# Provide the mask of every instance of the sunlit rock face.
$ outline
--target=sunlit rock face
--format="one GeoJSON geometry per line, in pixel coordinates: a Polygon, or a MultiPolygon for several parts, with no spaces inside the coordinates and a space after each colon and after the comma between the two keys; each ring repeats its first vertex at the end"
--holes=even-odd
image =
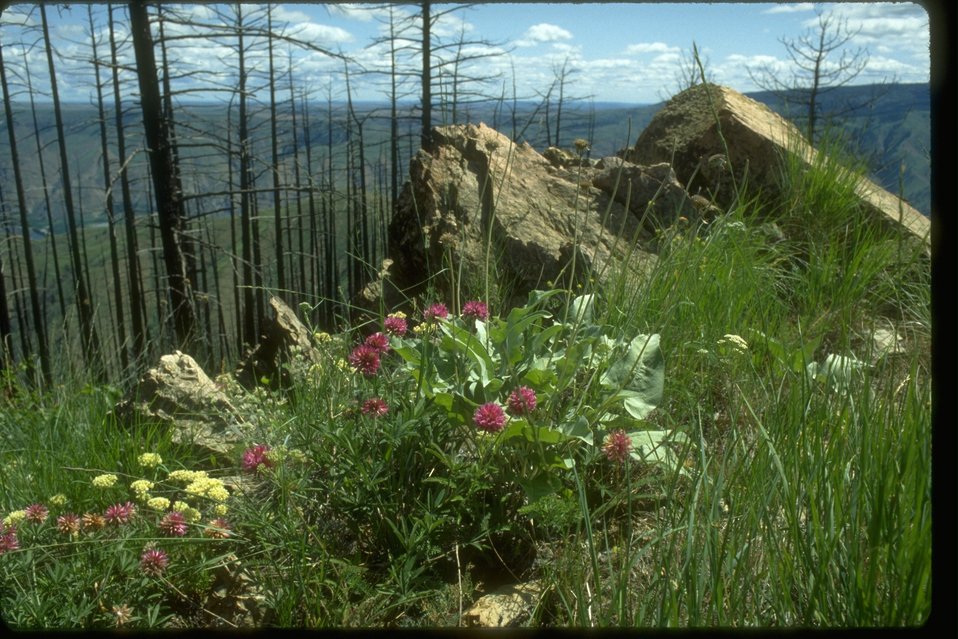
{"type": "MultiPolygon", "coordinates": [[[[735,186],[746,187],[749,193],[761,195],[773,212],[780,192],[781,161],[786,152],[792,153],[809,165],[818,152],[805,141],[796,127],[766,106],[730,88],[710,84],[693,87],[675,96],[658,112],[630,150],[623,154],[625,159],[641,164],[670,163],[678,179],[692,195],[706,196],[721,208],[731,206],[735,196],[735,186]]],[[[869,180],[861,178],[855,190],[864,207],[880,223],[928,241],[930,221],[917,210],[869,180]]]]}

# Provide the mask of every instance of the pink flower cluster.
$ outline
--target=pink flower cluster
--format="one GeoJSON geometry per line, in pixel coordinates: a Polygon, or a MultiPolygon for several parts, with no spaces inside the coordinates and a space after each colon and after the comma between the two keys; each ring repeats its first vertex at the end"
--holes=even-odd
{"type": "Polygon", "coordinates": [[[16,551],[19,547],[19,542],[17,538],[15,528],[0,527],[0,557],[7,552],[16,551]]]}
{"type": "Polygon", "coordinates": [[[380,351],[373,347],[367,344],[363,344],[356,347],[348,357],[349,363],[358,371],[367,377],[375,376],[380,366],[380,351]]]}
{"type": "Polygon", "coordinates": [[[389,410],[388,404],[382,399],[378,397],[374,397],[366,400],[361,407],[362,414],[374,417],[381,417],[386,415],[389,410]]]}
{"type": "Polygon", "coordinates": [[[377,332],[368,336],[364,341],[364,345],[368,346],[374,349],[380,354],[384,354],[390,350],[390,348],[388,336],[381,332],[377,332]]]}
{"type": "Polygon", "coordinates": [[[37,503],[29,505],[25,509],[25,520],[35,523],[43,523],[47,518],[49,514],[49,510],[44,505],[37,503]]]}
{"type": "Polygon", "coordinates": [[[73,535],[79,533],[81,526],[81,520],[79,516],[73,513],[67,513],[57,518],[57,528],[60,533],[67,535],[73,535]]]}
{"type": "Polygon", "coordinates": [[[462,314],[463,318],[470,318],[484,321],[488,319],[489,315],[488,307],[486,303],[479,301],[467,301],[463,307],[462,314]]]}
{"type": "Polygon", "coordinates": [[[623,429],[615,429],[610,432],[607,437],[602,449],[607,458],[611,461],[617,463],[623,463],[628,459],[631,446],[631,440],[623,429]]]}
{"type": "Polygon", "coordinates": [[[507,401],[508,412],[514,416],[528,415],[535,410],[537,403],[535,392],[531,388],[524,386],[520,386],[512,391],[507,401]]]}
{"type": "Polygon", "coordinates": [[[489,402],[478,407],[474,413],[473,420],[475,425],[481,430],[492,433],[496,433],[500,431],[504,428],[506,420],[506,416],[502,408],[497,404],[493,402],[489,402]]]}
{"type": "Polygon", "coordinates": [[[186,535],[188,527],[184,515],[180,512],[172,511],[163,516],[158,526],[165,535],[173,537],[181,537],[186,535]]]}
{"type": "Polygon", "coordinates": [[[244,452],[242,459],[242,466],[244,471],[250,472],[254,472],[258,471],[261,465],[271,469],[273,462],[266,457],[271,447],[264,445],[255,445],[244,452]]]}
{"type": "Polygon", "coordinates": [[[145,574],[153,576],[159,576],[164,572],[169,562],[169,556],[162,550],[154,548],[148,548],[141,556],[140,565],[141,569],[145,574]]]}
{"type": "Polygon", "coordinates": [[[121,525],[129,523],[136,512],[136,506],[131,502],[128,501],[124,504],[115,504],[108,507],[104,514],[104,518],[107,523],[114,525],[121,525]]]}
{"type": "Polygon", "coordinates": [[[400,337],[404,336],[408,330],[408,324],[406,318],[393,315],[388,315],[384,321],[384,329],[386,333],[400,337]]]}
{"type": "Polygon", "coordinates": [[[424,320],[428,323],[432,323],[440,319],[446,319],[449,315],[447,307],[441,303],[435,303],[428,307],[423,314],[424,320]]]}

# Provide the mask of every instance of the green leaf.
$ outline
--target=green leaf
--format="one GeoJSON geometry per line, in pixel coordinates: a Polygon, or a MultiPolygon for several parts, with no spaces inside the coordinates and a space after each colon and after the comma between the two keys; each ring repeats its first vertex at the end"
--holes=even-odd
{"type": "Polygon", "coordinates": [[[634,459],[645,462],[661,464],[673,469],[676,462],[675,454],[665,443],[670,433],[664,430],[643,430],[627,433],[632,443],[631,455],[634,459]]]}
{"type": "Polygon", "coordinates": [[[538,441],[543,444],[552,444],[561,442],[567,440],[568,436],[562,431],[544,427],[538,427],[531,424],[526,419],[513,419],[500,435],[500,441],[521,437],[530,442],[538,441]]]}
{"type": "Polygon", "coordinates": [[[594,294],[586,294],[575,298],[571,303],[569,307],[569,314],[567,319],[567,323],[574,324],[587,324],[592,323],[593,315],[594,294]]]}
{"type": "Polygon", "coordinates": [[[579,416],[574,422],[570,422],[564,423],[559,426],[559,431],[570,438],[577,438],[591,445],[593,442],[593,435],[587,419],[583,416],[579,416]]]}
{"type": "Polygon", "coordinates": [[[445,392],[441,392],[436,394],[433,401],[438,406],[444,409],[450,421],[460,425],[468,424],[476,407],[461,396],[445,392]]]}
{"type": "Polygon", "coordinates": [[[553,370],[545,368],[534,367],[524,373],[522,379],[537,391],[556,386],[557,378],[556,374],[553,370]]]}
{"type": "Polygon", "coordinates": [[[659,334],[645,335],[639,334],[631,341],[624,357],[612,364],[600,379],[601,384],[607,387],[629,390],[635,393],[624,400],[624,407],[635,419],[643,419],[661,402],[664,389],[664,359],[659,349],[659,334]]]}
{"type": "Polygon", "coordinates": [[[560,491],[562,487],[561,481],[553,475],[549,474],[541,474],[528,479],[519,478],[518,482],[523,489],[527,497],[528,503],[531,504],[543,498],[560,491]]]}
{"type": "Polygon", "coordinates": [[[564,330],[564,326],[560,324],[556,324],[544,329],[533,338],[531,348],[529,349],[530,353],[538,355],[542,350],[544,346],[550,342],[564,330]]]}

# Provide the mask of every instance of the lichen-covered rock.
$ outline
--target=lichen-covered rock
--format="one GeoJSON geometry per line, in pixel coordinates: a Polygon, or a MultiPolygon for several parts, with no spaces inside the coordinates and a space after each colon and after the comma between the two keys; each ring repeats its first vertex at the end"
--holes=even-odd
{"type": "Polygon", "coordinates": [[[468,627],[514,627],[528,621],[543,592],[543,585],[537,581],[505,586],[479,598],[463,615],[463,624],[468,627]]]}
{"type": "MultiPolygon", "coordinates": [[[[670,163],[678,179],[690,194],[702,196],[726,209],[734,200],[737,187],[747,183],[749,190],[774,203],[780,192],[779,181],[782,157],[786,152],[795,154],[809,166],[819,152],[805,141],[796,127],[766,106],[730,88],[712,84],[694,86],[675,96],[657,113],[631,149],[623,154],[624,158],[638,164],[670,163]]],[[[872,214],[872,218],[885,227],[907,232],[929,244],[930,220],[905,202],[866,178],[857,181],[856,192],[865,210],[872,214]]]]}
{"type": "Polygon", "coordinates": [[[611,194],[616,201],[624,205],[628,205],[631,212],[641,220],[649,216],[654,226],[669,226],[682,216],[688,217],[698,213],[698,209],[693,202],[668,163],[659,163],[647,166],[640,166],[615,157],[608,157],[601,160],[596,167],[600,169],[592,178],[593,185],[605,192],[611,194]]]}
{"type": "Polygon", "coordinates": [[[237,445],[242,442],[241,427],[244,419],[221,389],[208,376],[190,355],[177,351],[160,358],[158,365],[147,372],[115,408],[115,414],[120,421],[129,425],[147,422],[163,424],[172,429],[172,438],[175,443],[191,444],[213,455],[229,457],[237,445]]]}
{"type": "MultiPolygon", "coordinates": [[[[429,283],[451,302],[460,281],[503,283],[501,288],[493,293],[504,308],[524,302],[529,291],[552,284],[569,286],[600,271],[615,258],[626,258],[640,234],[639,219],[611,194],[593,185],[594,168],[588,166],[556,167],[527,144],[514,144],[509,138],[482,124],[435,127],[429,145],[417,153],[410,165],[409,178],[399,197],[389,229],[388,257],[393,260],[386,279],[379,279],[355,301],[370,311],[369,300],[381,301],[390,309],[423,291],[429,283]]],[[[655,259],[649,252],[639,249],[632,251],[628,268],[640,269],[655,259]]]]}

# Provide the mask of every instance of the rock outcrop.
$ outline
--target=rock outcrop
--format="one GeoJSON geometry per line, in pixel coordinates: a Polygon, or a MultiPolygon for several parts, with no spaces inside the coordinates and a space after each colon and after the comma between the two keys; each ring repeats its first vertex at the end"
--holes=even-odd
{"type": "Polygon", "coordinates": [[[291,383],[289,371],[283,366],[295,352],[310,363],[319,364],[319,356],[313,345],[309,330],[302,323],[291,308],[278,298],[270,297],[269,304],[273,312],[271,320],[264,329],[259,342],[253,350],[246,356],[237,369],[236,378],[240,385],[249,390],[265,383],[270,389],[289,388],[291,383]]]}
{"type": "Polygon", "coordinates": [[[193,445],[212,455],[229,458],[235,446],[243,441],[238,426],[245,421],[226,395],[191,356],[177,351],[160,358],[159,364],[146,373],[115,409],[118,419],[127,424],[146,422],[160,423],[172,429],[174,442],[193,445]]]}
{"type": "MultiPolygon", "coordinates": [[[[724,208],[731,204],[734,194],[733,184],[745,184],[772,202],[779,192],[778,179],[782,158],[786,152],[793,152],[809,166],[818,152],[804,141],[796,127],[764,105],[729,88],[712,84],[694,86],[675,96],[657,113],[631,149],[624,153],[625,159],[640,164],[670,163],[678,179],[691,194],[703,196],[724,208]]],[[[909,233],[929,243],[930,220],[911,206],[867,179],[859,179],[856,190],[864,207],[880,223],[909,233]]]]}
{"type": "Polygon", "coordinates": [[[484,124],[436,127],[430,145],[418,152],[410,164],[410,178],[399,197],[389,229],[388,263],[384,263],[383,274],[358,297],[357,304],[368,309],[376,308],[381,297],[389,309],[431,285],[451,298],[460,278],[474,282],[489,280],[500,283],[499,301],[505,308],[525,299],[528,292],[551,283],[570,285],[601,273],[613,260],[631,254],[626,268],[642,271],[655,257],[646,247],[633,250],[637,239],[649,239],[652,226],[668,223],[680,214],[694,215],[696,210],[668,167],[639,167],[618,158],[607,158],[593,163],[575,158],[568,152],[551,152],[551,161],[526,144],[519,145],[484,124]],[[640,220],[651,200],[653,215],[646,218],[647,228],[640,228],[640,220]]]}
{"type": "Polygon", "coordinates": [[[542,596],[544,591],[543,585],[537,581],[526,583],[504,586],[489,594],[480,597],[463,615],[463,625],[467,627],[493,627],[497,628],[519,626],[528,621],[536,605],[542,596]]]}

